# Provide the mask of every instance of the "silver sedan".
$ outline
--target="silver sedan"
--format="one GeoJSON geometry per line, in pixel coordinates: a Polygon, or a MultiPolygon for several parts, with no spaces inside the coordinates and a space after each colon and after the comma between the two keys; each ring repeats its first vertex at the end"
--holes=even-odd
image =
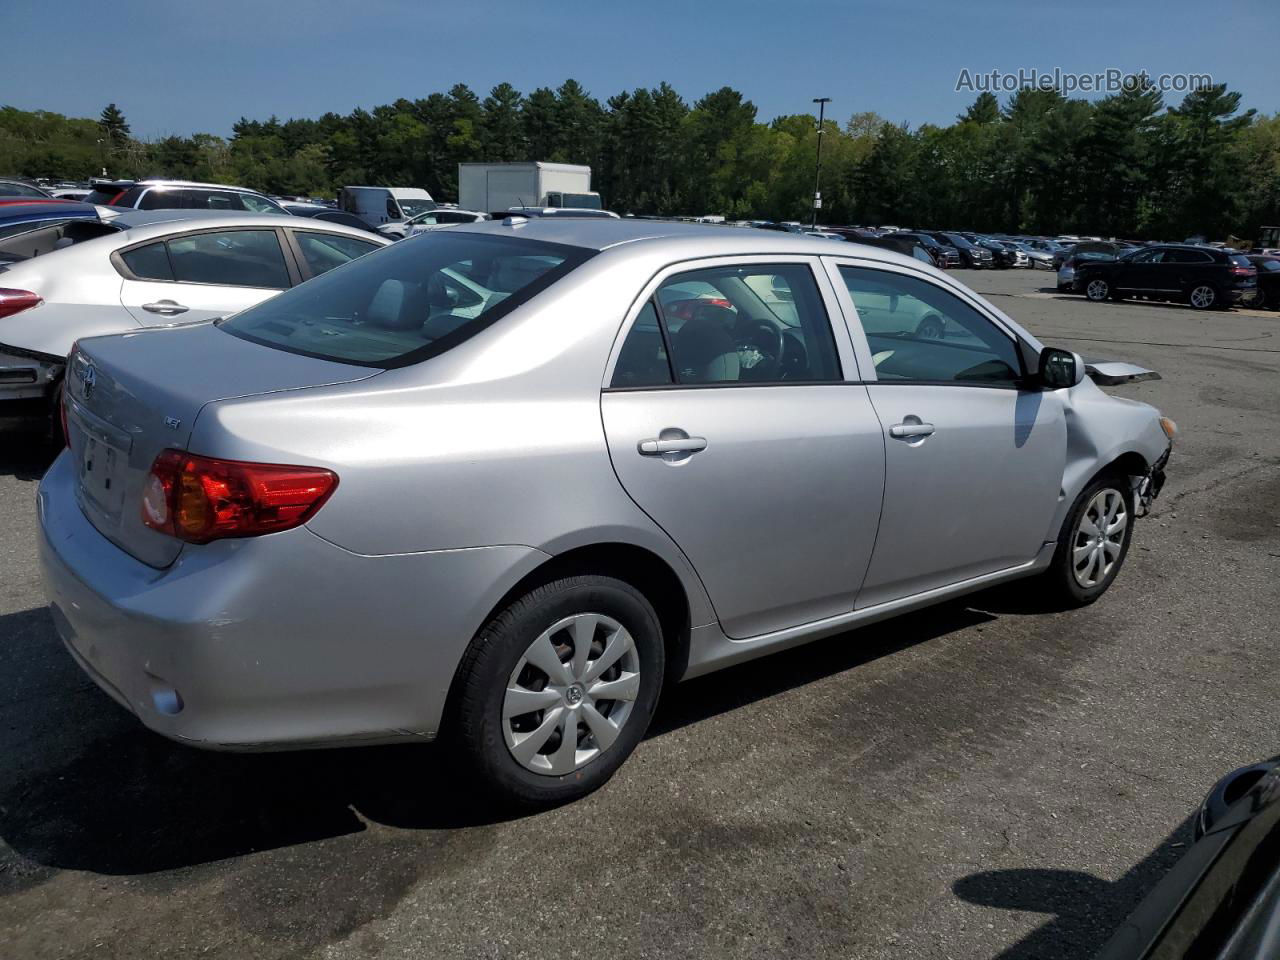
{"type": "Polygon", "coordinates": [[[70,359],[65,402],[69,444],[40,484],[41,562],[54,621],[72,656],[102,687],[155,731],[196,746],[242,750],[448,738],[487,785],[524,805],[567,801],[603,784],[638,744],[666,685],[1019,577],[1053,605],[1091,604],[1117,577],[1139,517],[1159,490],[1175,427],[1148,404],[1106,396],[1089,377],[1125,373],[1043,345],[1006,315],[939,270],[880,248],[774,232],[643,221],[510,218],[412,237],[222,321],[81,341],[70,359]]]}

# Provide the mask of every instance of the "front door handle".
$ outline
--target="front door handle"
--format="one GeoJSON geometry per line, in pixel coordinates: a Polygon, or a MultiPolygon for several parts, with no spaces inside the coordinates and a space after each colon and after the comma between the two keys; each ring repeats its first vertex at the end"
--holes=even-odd
{"type": "Polygon", "coordinates": [[[906,422],[892,425],[889,430],[891,437],[902,439],[915,439],[931,436],[935,431],[934,424],[921,422],[916,418],[909,418],[906,422]]]}
{"type": "Polygon", "coordinates": [[[684,437],[682,438],[660,439],[650,439],[642,441],[638,444],[638,450],[642,455],[651,456],[658,456],[669,453],[694,453],[704,450],[707,446],[707,439],[700,437],[684,437]]]}
{"type": "Polygon", "coordinates": [[[190,308],[171,300],[166,299],[151,303],[143,304],[141,308],[149,312],[165,316],[172,316],[187,312],[190,308]]]}

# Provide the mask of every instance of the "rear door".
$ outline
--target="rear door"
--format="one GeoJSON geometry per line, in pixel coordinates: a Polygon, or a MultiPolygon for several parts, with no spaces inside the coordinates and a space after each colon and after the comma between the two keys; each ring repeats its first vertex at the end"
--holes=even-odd
{"type": "Polygon", "coordinates": [[[1031,562],[1054,533],[1050,530],[1065,470],[1066,432],[1062,401],[1056,393],[1026,387],[1020,349],[1014,336],[973,302],[913,271],[888,265],[835,261],[856,335],[863,334],[869,357],[868,393],[883,429],[886,464],[885,495],[875,549],[856,605],[860,608],[904,598],[1031,562]]]}
{"type": "Polygon", "coordinates": [[[122,278],[120,301],[139,324],[152,325],[229,315],[265,300],[300,280],[297,268],[281,244],[279,231],[268,228],[193,231],[118,250],[111,258],[122,278]]]}
{"type": "Polygon", "coordinates": [[[747,638],[849,612],[871,556],[883,497],[884,443],[844,329],[833,330],[830,317],[839,313],[828,283],[811,258],[780,257],[705,261],[670,267],[646,288],[623,328],[602,396],[603,421],[614,468],[626,492],[683,550],[704,583],[725,633],[734,638],[747,638]]]}

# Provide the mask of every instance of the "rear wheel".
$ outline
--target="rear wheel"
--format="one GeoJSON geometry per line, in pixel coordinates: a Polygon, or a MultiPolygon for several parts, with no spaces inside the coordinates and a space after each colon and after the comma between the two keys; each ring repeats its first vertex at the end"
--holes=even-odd
{"type": "Polygon", "coordinates": [[[1190,305],[1194,308],[1200,310],[1210,309],[1216,305],[1219,299],[1216,289],[1208,284],[1201,284],[1192,289],[1189,296],[1190,305]]]}
{"type": "Polygon", "coordinates": [[[1127,477],[1117,473],[1096,479],[1080,494],[1064,522],[1051,565],[1040,577],[1049,601],[1060,607],[1076,607],[1091,604],[1107,590],[1116,577],[1127,555],[1133,530],[1134,510],[1132,489],[1127,477]]]}
{"type": "Polygon", "coordinates": [[[489,789],[519,806],[551,806],[581,797],[604,784],[629,755],[645,733],[660,694],[664,669],[664,647],[658,618],[648,600],[630,584],[609,577],[577,575],[541,586],[512,603],[481,630],[458,667],[448,720],[462,760],[489,789]]]}
{"type": "Polygon", "coordinates": [[[1085,292],[1088,299],[1094,302],[1104,302],[1112,296],[1111,286],[1108,281],[1101,278],[1092,278],[1086,283],[1085,292]]]}

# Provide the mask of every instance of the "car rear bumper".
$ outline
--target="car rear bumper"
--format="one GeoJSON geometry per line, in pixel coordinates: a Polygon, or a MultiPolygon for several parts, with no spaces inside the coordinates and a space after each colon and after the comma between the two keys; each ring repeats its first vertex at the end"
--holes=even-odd
{"type": "Polygon", "coordinates": [[[49,356],[20,348],[0,344],[0,401],[19,400],[43,400],[49,396],[65,365],[63,358],[49,356]]]}
{"type": "Polygon", "coordinates": [[[55,627],[74,658],[103,689],[158,734],[205,748],[255,750],[431,738],[436,734],[455,669],[469,641],[504,591],[547,556],[539,551],[516,545],[373,557],[353,554],[302,528],[253,539],[220,541],[186,550],[170,568],[158,570],[136,560],[103,537],[83,515],[74,497],[74,470],[65,452],[46,473],[38,494],[40,564],[55,627]]]}

